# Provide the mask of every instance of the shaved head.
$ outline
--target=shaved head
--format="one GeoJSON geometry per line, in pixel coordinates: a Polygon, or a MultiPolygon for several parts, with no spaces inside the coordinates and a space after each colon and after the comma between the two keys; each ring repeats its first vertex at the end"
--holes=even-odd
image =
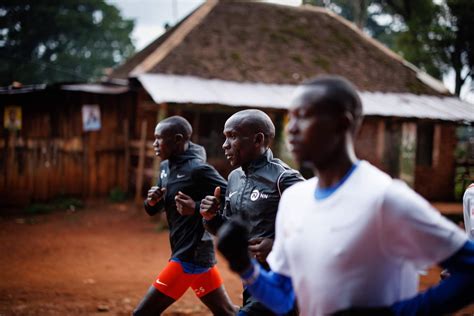
{"type": "Polygon", "coordinates": [[[191,138],[192,132],[193,132],[192,127],[188,121],[182,117],[180,116],[171,116],[159,122],[159,125],[162,126],[163,130],[173,135],[180,134],[182,135],[185,140],[189,140],[191,138]]]}
{"type": "Polygon", "coordinates": [[[240,128],[238,129],[244,129],[251,132],[255,134],[260,133],[264,134],[265,138],[265,145],[268,147],[275,137],[275,127],[272,121],[268,115],[264,112],[260,110],[252,109],[237,112],[228,119],[226,123],[230,123],[234,124],[240,128]]]}
{"type": "Polygon", "coordinates": [[[318,104],[321,110],[329,114],[335,114],[344,112],[348,112],[352,114],[354,121],[353,131],[356,130],[362,120],[362,106],[360,98],[353,84],[343,77],[337,76],[323,76],[305,81],[300,87],[307,90],[309,95],[313,93],[318,97],[314,99],[318,104]]]}

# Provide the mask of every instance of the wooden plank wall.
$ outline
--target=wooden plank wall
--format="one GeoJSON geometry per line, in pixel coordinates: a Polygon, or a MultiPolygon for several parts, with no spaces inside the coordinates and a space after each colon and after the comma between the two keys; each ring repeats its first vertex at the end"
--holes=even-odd
{"type": "Polygon", "coordinates": [[[21,131],[9,131],[4,129],[0,141],[0,205],[25,205],[34,201],[45,201],[61,195],[85,198],[107,196],[112,188],[118,187],[125,191],[128,190],[129,172],[126,156],[130,126],[134,120],[132,107],[134,95],[130,93],[126,95],[101,95],[78,92],[68,92],[57,90],[45,90],[47,91],[17,95],[0,95],[0,115],[3,124],[4,106],[17,105],[22,107],[23,127],[21,131]],[[101,112],[101,130],[93,132],[83,132],[82,125],[81,108],[83,104],[99,104],[101,112]]]}

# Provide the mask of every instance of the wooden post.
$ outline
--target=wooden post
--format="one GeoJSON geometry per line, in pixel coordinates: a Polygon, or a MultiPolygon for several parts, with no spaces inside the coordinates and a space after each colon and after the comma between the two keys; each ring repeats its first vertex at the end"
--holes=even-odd
{"type": "Polygon", "coordinates": [[[147,125],[147,121],[143,120],[141,124],[141,131],[139,149],[139,159],[137,172],[136,179],[136,183],[135,200],[136,204],[141,204],[142,200],[142,193],[143,183],[144,169],[146,149],[146,139],[147,125]]]}
{"type": "Polygon", "coordinates": [[[399,159],[400,159],[399,163],[400,167],[399,175],[400,179],[405,181],[409,186],[413,188],[415,184],[415,177],[416,155],[416,144],[417,134],[416,136],[417,128],[416,123],[410,122],[403,122],[402,125],[402,132],[401,147],[399,159]]]}
{"type": "Polygon", "coordinates": [[[129,133],[129,123],[128,119],[125,119],[123,123],[124,135],[124,162],[125,172],[124,170],[125,175],[124,188],[124,193],[125,191],[128,195],[129,185],[129,178],[130,158],[130,154],[129,133]]]}
{"type": "Polygon", "coordinates": [[[376,146],[376,162],[379,167],[382,167],[384,162],[385,139],[385,123],[384,119],[380,118],[378,121],[377,125],[376,146]]]}
{"type": "Polygon", "coordinates": [[[441,125],[439,124],[435,124],[434,126],[433,139],[432,162],[432,168],[436,168],[439,166],[440,160],[441,141],[442,140],[441,133],[441,125]]]}
{"type": "Polygon", "coordinates": [[[84,172],[82,176],[82,197],[84,200],[87,196],[88,198],[89,186],[89,165],[88,161],[89,147],[89,139],[88,134],[87,132],[83,132],[82,145],[83,143],[82,159],[82,170],[84,170],[84,172]]]}
{"type": "MultiPolygon", "coordinates": [[[[152,182],[154,186],[158,181],[161,160],[159,157],[155,157],[153,161],[153,171],[152,182]]],[[[168,107],[166,103],[159,104],[159,108],[157,114],[157,122],[159,122],[164,119],[168,116],[168,107]]]]}
{"type": "Polygon", "coordinates": [[[201,111],[197,110],[194,112],[194,116],[192,125],[193,131],[192,140],[194,143],[198,143],[199,141],[199,130],[200,116],[200,112],[201,111]]]}
{"type": "Polygon", "coordinates": [[[5,166],[6,166],[5,171],[5,186],[6,188],[10,187],[14,187],[15,174],[14,169],[15,171],[15,157],[16,135],[16,131],[14,130],[9,130],[8,133],[8,140],[7,144],[8,148],[8,154],[7,154],[5,166]]]}

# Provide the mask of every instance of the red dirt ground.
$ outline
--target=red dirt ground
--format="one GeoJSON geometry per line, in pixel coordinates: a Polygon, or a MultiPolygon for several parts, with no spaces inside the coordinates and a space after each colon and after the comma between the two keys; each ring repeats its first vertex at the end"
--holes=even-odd
{"type": "MultiPolygon", "coordinates": [[[[129,315],[165,263],[170,255],[167,232],[157,232],[158,222],[149,218],[140,208],[135,208],[132,203],[116,204],[95,201],[89,203],[87,208],[72,212],[61,211],[46,215],[22,217],[0,217],[0,316],[21,315],[129,315]]],[[[188,291],[185,296],[169,308],[163,315],[210,315],[203,304],[193,295],[192,291],[188,291]]],[[[220,262],[219,267],[224,278],[226,287],[234,303],[241,304],[241,284],[237,277],[230,273],[225,265],[220,262]]],[[[438,269],[431,269],[429,275],[422,280],[422,287],[437,282],[439,273],[438,269]]],[[[457,315],[474,315],[473,307],[457,315]]]]}

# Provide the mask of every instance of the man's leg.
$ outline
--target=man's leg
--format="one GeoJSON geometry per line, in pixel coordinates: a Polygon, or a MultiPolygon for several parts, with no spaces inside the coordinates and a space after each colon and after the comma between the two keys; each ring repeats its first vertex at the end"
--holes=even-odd
{"type": "Polygon", "coordinates": [[[172,298],[164,294],[157,290],[154,286],[150,286],[149,290],[133,312],[133,316],[155,316],[159,315],[168,307],[176,301],[172,298]]]}
{"type": "Polygon", "coordinates": [[[193,282],[191,286],[195,293],[199,298],[211,311],[215,315],[235,315],[238,309],[238,307],[233,304],[223,286],[223,281],[216,266],[215,266],[203,274],[193,282]]]}
{"type": "Polygon", "coordinates": [[[170,261],[164,269],[160,273],[157,278],[135,310],[133,314],[135,316],[154,316],[159,315],[168,307],[183,295],[195,279],[196,277],[192,275],[185,274],[180,264],[176,262],[170,261]]]}
{"type": "Polygon", "coordinates": [[[238,306],[233,305],[228,295],[223,286],[221,286],[208,294],[204,296],[200,297],[200,299],[211,311],[215,315],[236,315],[238,310],[238,306]]]}

